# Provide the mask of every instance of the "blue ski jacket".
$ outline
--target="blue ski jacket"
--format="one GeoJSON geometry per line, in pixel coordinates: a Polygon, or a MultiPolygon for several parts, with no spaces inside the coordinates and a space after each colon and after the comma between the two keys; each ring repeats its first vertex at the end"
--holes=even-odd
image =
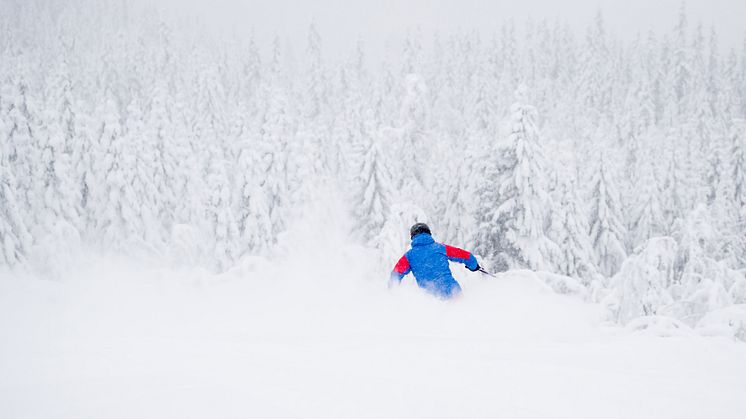
{"type": "Polygon", "coordinates": [[[412,271],[418,286],[441,298],[449,298],[460,294],[461,288],[452,275],[449,265],[449,260],[465,264],[468,269],[475,271],[479,266],[477,260],[470,252],[451,246],[435,242],[431,235],[426,233],[421,233],[412,238],[411,249],[399,259],[391,274],[392,279],[400,282],[405,275],[412,271]]]}

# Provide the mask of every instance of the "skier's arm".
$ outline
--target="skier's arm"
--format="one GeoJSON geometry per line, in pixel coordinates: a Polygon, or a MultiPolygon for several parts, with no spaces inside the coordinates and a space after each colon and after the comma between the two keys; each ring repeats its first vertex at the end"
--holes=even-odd
{"type": "Polygon", "coordinates": [[[471,271],[475,271],[479,269],[479,265],[474,255],[467,251],[459,248],[447,245],[443,245],[445,246],[446,254],[447,258],[451,261],[462,263],[471,271]]]}
{"type": "Polygon", "coordinates": [[[408,274],[411,270],[409,262],[404,254],[399,260],[395,266],[391,274],[391,280],[395,280],[398,282],[400,282],[404,276],[408,274]]]}

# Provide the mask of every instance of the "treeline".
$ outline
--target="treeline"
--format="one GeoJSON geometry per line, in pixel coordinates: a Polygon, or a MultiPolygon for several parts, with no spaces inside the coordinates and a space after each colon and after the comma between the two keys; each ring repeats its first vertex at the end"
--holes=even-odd
{"type": "Polygon", "coordinates": [[[281,39],[261,47],[250,38],[201,36],[197,29],[150,10],[124,10],[125,2],[5,2],[0,18],[0,264],[11,267],[75,241],[115,252],[161,254],[224,271],[245,255],[267,255],[291,220],[331,189],[342,191],[360,229],[352,235],[392,256],[400,252],[402,227],[424,218],[434,225],[440,239],[471,247],[493,268],[529,267],[577,278],[621,319],[670,311],[694,325],[707,311],[746,301],[743,273],[746,261],[746,46],[721,52],[715,29],[689,24],[683,6],[672,30],[662,35],[649,33],[624,43],[606,31],[600,14],[581,37],[562,24],[530,21],[519,32],[513,22],[498,24],[493,34],[464,33],[423,36],[413,30],[392,62],[369,62],[362,40],[351,46],[349,55],[334,64],[324,58],[322,39],[311,25],[303,57],[288,67],[281,39]]]}

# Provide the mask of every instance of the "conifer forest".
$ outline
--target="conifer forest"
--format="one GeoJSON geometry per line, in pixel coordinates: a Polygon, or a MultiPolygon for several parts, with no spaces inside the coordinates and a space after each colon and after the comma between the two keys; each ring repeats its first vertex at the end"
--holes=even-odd
{"type": "MultiPolygon", "coordinates": [[[[342,270],[349,279],[362,272],[367,279],[334,282],[354,296],[361,289],[385,290],[391,269],[409,245],[409,226],[426,221],[437,240],[472,251],[482,267],[512,285],[522,278],[599,310],[599,323],[624,330],[655,330],[662,335],[697,334],[746,341],[746,37],[740,45],[721,44],[716,26],[703,25],[682,6],[671,11],[669,28],[631,35],[610,31],[601,10],[580,29],[553,20],[496,18],[493,32],[465,29],[430,33],[411,27],[403,41],[376,54],[379,40],[351,37],[343,54],[328,53],[321,25],[309,20],[304,43],[291,48],[281,32],[271,42],[245,31],[204,29],[198,21],[175,17],[154,7],[133,7],[128,2],[0,0],[0,272],[7,289],[27,277],[62,284],[88,261],[110,258],[195,278],[227,278],[257,285],[266,277],[249,272],[287,272],[291,253],[326,262],[286,274],[323,285],[324,272],[342,270]],[[349,246],[319,254],[331,242],[349,246]]],[[[504,286],[486,277],[466,287],[461,309],[481,312],[480,288],[504,286]]],[[[495,292],[533,305],[518,285],[495,292]]],[[[196,281],[208,289],[221,279],[196,281]]],[[[338,416],[360,417],[345,409],[338,416]]]]}

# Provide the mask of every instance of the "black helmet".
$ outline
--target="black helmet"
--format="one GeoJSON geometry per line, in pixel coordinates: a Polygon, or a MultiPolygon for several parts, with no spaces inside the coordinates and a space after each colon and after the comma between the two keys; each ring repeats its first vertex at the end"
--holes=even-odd
{"type": "Polygon", "coordinates": [[[414,238],[417,235],[423,233],[431,234],[430,228],[425,224],[423,223],[415,223],[410,229],[410,238],[414,238]]]}

